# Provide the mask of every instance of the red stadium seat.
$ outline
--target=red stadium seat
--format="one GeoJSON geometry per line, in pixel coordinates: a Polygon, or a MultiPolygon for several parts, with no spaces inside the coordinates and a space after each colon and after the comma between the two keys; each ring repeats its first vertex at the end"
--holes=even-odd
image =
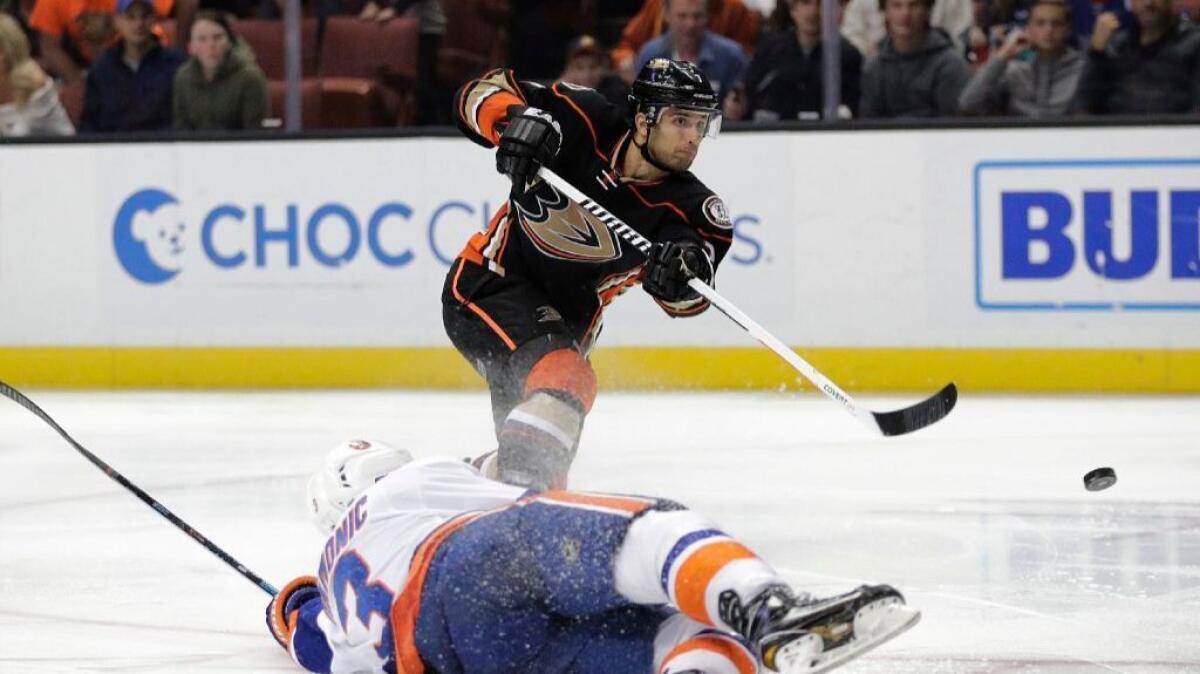
{"type": "MultiPolygon", "coordinates": [[[[376,99],[381,100],[384,114],[390,121],[387,125],[410,122],[415,115],[414,92],[417,68],[418,40],[418,21],[412,17],[403,17],[381,24],[359,20],[353,17],[331,17],[326,21],[321,48],[320,71],[323,78],[355,79],[374,85],[375,93],[370,94],[372,107],[376,99]]],[[[340,91],[348,91],[351,87],[349,82],[339,82],[340,91]]],[[[345,93],[351,100],[353,95],[345,93]]]]}
{"type": "Polygon", "coordinates": [[[437,77],[441,82],[455,86],[492,68],[502,66],[507,60],[507,26],[510,13],[509,3],[503,0],[440,0],[447,19],[447,32],[438,49],[437,77]]]}
{"type": "Polygon", "coordinates": [[[179,43],[178,28],[177,22],[173,19],[161,19],[158,23],[158,28],[163,45],[175,48],[186,53],[188,45],[179,43]]]}
{"type": "Polygon", "coordinates": [[[365,21],[352,17],[331,17],[326,22],[320,53],[320,73],[326,77],[348,77],[381,80],[391,78],[415,79],[418,47],[418,21],[412,17],[402,17],[383,24],[365,21]]]}
{"type": "MultiPolygon", "coordinates": [[[[319,80],[314,78],[301,80],[301,105],[302,127],[306,129],[321,128],[322,124],[321,114],[322,112],[321,85],[319,80]]],[[[269,116],[283,121],[282,128],[286,128],[286,113],[285,104],[286,82],[276,80],[268,81],[268,89],[271,111],[269,116]]]]}
{"type": "Polygon", "coordinates": [[[59,98],[73,125],[78,129],[83,111],[86,85],[85,80],[81,78],[73,82],[62,84],[59,90],[59,98]]]}
{"type": "MultiPolygon", "coordinates": [[[[244,39],[255,52],[258,64],[269,80],[281,80],[285,78],[284,31],[284,22],[280,20],[256,19],[241,19],[233,22],[234,30],[244,39]]],[[[311,77],[316,75],[317,39],[317,24],[315,18],[305,18],[301,24],[301,77],[311,77]]]]}
{"type": "Polygon", "coordinates": [[[374,81],[361,78],[342,78],[330,77],[321,79],[321,128],[367,128],[393,126],[395,118],[394,114],[388,111],[381,86],[374,81]]]}

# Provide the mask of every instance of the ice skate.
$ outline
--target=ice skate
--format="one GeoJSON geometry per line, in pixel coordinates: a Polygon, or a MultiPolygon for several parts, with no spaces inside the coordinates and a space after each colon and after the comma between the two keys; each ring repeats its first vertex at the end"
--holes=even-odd
{"type": "Polygon", "coordinates": [[[847,593],[824,599],[794,596],[787,588],[779,586],[769,588],[743,606],[734,592],[721,597],[721,616],[742,634],[753,647],[766,670],[783,674],[816,674],[833,669],[867,652],[913,626],[920,618],[920,612],[906,605],[903,596],[888,585],[864,586],[847,593]]]}

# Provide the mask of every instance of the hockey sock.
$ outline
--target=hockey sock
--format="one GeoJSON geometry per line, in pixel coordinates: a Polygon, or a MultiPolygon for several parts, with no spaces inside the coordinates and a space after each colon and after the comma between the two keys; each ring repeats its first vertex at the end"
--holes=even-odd
{"type": "Polygon", "coordinates": [[[590,409],[596,394],[595,374],[588,363],[579,352],[573,349],[557,349],[542,356],[531,369],[525,381],[525,399],[511,411],[504,421],[499,434],[498,477],[502,481],[535,489],[565,488],[567,473],[578,443],[584,417],[590,409]]]}
{"type": "Polygon", "coordinates": [[[503,423],[499,437],[498,464],[498,476],[501,481],[538,490],[564,487],[567,473],[581,429],[583,416],[577,407],[547,392],[538,392],[512,410],[503,423]]]}
{"type": "Polygon", "coordinates": [[[735,627],[722,620],[718,602],[722,594],[732,590],[744,603],[768,587],[785,583],[774,570],[744,545],[719,530],[710,522],[690,510],[647,512],[631,525],[616,559],[615,582],[617,591],[633,602],[641,604],[671,604],[688,617],[708,625],[736,632],[735,627]]]}
{"type": "Polygon", "coordinates": [[[736,637],[718,631],[696,622],[681,614],[676,614],[662,623],[654,643],[655,659],[655,673],[660,674],[686,674],[691,673],[714,674],[755,674],[758,670],[756,659],[749,649],[736,637]]]}

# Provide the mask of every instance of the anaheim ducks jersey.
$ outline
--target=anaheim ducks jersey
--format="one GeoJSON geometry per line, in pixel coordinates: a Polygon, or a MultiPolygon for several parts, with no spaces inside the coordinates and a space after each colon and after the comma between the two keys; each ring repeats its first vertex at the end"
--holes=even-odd
{"type": "MultiPolygon", "coordinates": [[[[632,144],[632,131],[622,112],[593,90],[561,82],[548,86],[516,80],[511,70],[495,70],[463,86],[457,97],[457,123],[463,133],[481,146],[495,147],[510,115],[529,105],[547,111],[561,127],[562,139],[559,151],[548,167],[651,241],[692,241],[705,247],[716,269],[732,242],[733,228],[724,203],[690,172],[677,172],[655,181],[634,181],[621,175],[625,153],[640,151],[632,144]]],[[[586,354],[600,329],[604,306],[639,282],[645,256],[640,251],[618,238],[597,218],[539,180],[523,195],[510,201],[497,213],[486,230],[473,236],[460,256],[459,266],[464,260],[501,276],[517,275],[542,288],[574,332],[577,340],[586,354]]],[[[671,316],[691,316],[706,310],[708,301],[699,298],[674,304],[656,300],[671,316]]],[[[469,299],[472,288],[458,288],[469,299]]],[[[485,285],[475,274],[475,288],[485,285]]]]}

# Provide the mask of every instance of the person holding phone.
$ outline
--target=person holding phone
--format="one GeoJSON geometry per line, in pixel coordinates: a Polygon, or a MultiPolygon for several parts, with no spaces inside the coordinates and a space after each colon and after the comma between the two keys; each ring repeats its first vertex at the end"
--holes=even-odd
{"type": "Polygon", "coordinates": [[[1000,43],[984,66],[974,74],[959,97],[959,108],[965,114],[1016,115],[1037,118],[1062,116],[1071,110],[1084,63],[1083,55],[1069,46],[1071,19],[1071,9],[1065,0],[1033,0],[1025,28],[1015,26],[1000,35],[1000,43]]]}

